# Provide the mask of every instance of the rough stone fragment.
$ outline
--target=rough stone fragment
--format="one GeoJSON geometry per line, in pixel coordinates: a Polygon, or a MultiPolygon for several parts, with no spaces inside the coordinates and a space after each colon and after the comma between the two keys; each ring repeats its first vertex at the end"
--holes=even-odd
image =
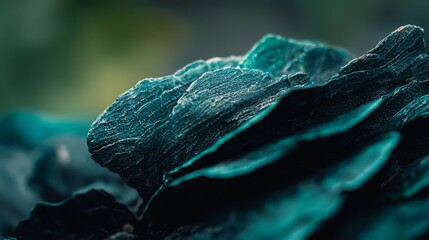
{"type": "Polygon", "coordinates": [[[220,140],[201,154],[180,167],[173,170],[169,177],[179,176],[211,164],[238,156],[244,152],[259,148],[267,143],[274,142],[284,137],[304,132],[315,125],[326,122],[372,101],[381,100],[385,102],[379,116],[375,116],[372,125],[367,128],[373,131],[388,131],[398,129],[406,122],[427,109],[424,104],[427,100],[427,93],[429,89],[429,59],[427,55],[423,39],[423,30],[418,27],[409,25],[398,29],[383,40],[373,49],[366,54],[352,61],[341,69],[339,73],[332,78],[329,83],[323,86],[306,89],[298,89],[287,94],[274,106],[261,113],[261,117],[256,116],[254,121],[238,129],[233,133],[220,140]]]}
{"type": "Polygon", "coordinates": [[[265,72],[271,73],[275,77],[303,72],[309,76],[309,82],[319,85],[325,84],[331,77],[337,73],[340,68],[348,63],[352,58],[347,52],[341,49],[330,47],[315,41],[300,41],[289,39],[274,35],[266,35],[245,55],[240,63],[240,67],[252,69],[259,69],[265,72]]]}
{"type": "Polygon", "coordinates": [[[232,57],[225,59],[218,58],[206,61],[198,61],[190,64],[172,75],[156,79],[145,79],[117,99],[93,124],[88,135],[88,141],[89,150],[92,154],[93,159],[104,166],[108,166],[110,170],[118,173],[132,186],[138,189],[141,195],[146,198],[160,183],[159,179],[165,165],[179,160],[172,159],[170,163],[163,159],[169,157],[162,148],[163,142],[157,142],[165,130],[164,125],[170,121],[172,111],[189,86],[206,72],[227,67],[235,67],[238,63],[238,57],[232,57]],[[142,150],[150,150],[143,154],[142,150]]]}
{"type": "MultiPolygon", "coordinates": [[[[425,52],[421,29],[413,26],[409,26],[399,29],[390,35],[366,55],[351,62],[346,66],[325,86],[302,90],[295,90],[285,96],[275,105],[264,112],[248,125],[244,125],[222,139],[195,158],[176,169],[167,176],[167,182],[152,199],[146,209],[143,221],[145,225],[154,226],[153,235],[169,233],[175,229],[190,229],[210,221],[202,231],[221,228],[220,233],[210,233],[215,236],[237,237],[246,226],[246,217],[240,219],[240,208],[245,214],[258,208],[251,204],[262,196],[272,200],[274,197],[258,189],[262,186],[269,189],[282,189],[276,181],[294,186],[299,185],[297,179],[305,179],[312,176],[317,169],[323,169],[333,164],[347,168],[339,162],[339,158],[344,158],[360,147],[370,147],[369,143],[380,136],[392,130],[399,130],[405,124],[419,116],[426,114],[429,88],[429,61],[425,52]],[[169,224],[161,224],[160,219],[170,216],[169,224]],[[373,72],[369,66],[377,68],[377,64],[382,64],[383,68],[373,72]],[[241,202],[243,198],[247,199],[248,205],[241,202]],[[229,224],[236,226],[232,229],[228,229],[229,224]],[[248,192],[259,192],[252,196],[248,192]],[[373,61],[379,57],[381,61],[373,61]],[[213,219],[223,219],[217,222],[213,219]],[[232,220],[227,216],[234,216],[232,220]],[[261,171],[266,173],[260,176],[261,171]]],[[[288,234],[291,238],[311,235],[317,225],[308,224],[308,229],[296,232],[284,226],[279,230],[283,235],[288,234]]],[[[296,204],[317,205],[321,195],[312,195],[308,198],[300,198],[296,204]]],[[[336,210],[329,213],[316,212],[312,217],[308,216],[304,219],[320,218],[318,223],[335,215],[336,210]]],[[[300,216],[296,211],[284,218],[293,226],[294,218],[300,216]]],[[[387,153],[393,150],[394,143],[388,152],[383,146],[378,149],[382,153],[387,153]]],[[[260,233],[275,237],[275,230],[260,233]]],[[[362,160],[377,156],[371,154],[361,156],[362,160]]],[[[353,190],[357,190],[366,180],[362,180],[353,190]]],[[[261,222],[262,226],[272,226],[273,223],[261,222]]],[[[260,216],[251,221],[253,227],[260,216]]],[[[193,230],[190,236],[202,233],[193,230]]],[[[262,204],[262,209],[269,208],[267,204],[262,204]]],[[[339,183],[333,179],[332,186],[339,183]]],[[[274,211],[282,208],[273,206],[274,211]]],[[[326,204],[322,209],[330,209],[326,204]]],[[[389,159],[385,154],[384,162],[389,159]]]]}
{"type": "Polygon", "coordinates": [[[270,35],[263,39],[244,57],[194,62],[173,75],[158,79],[144,80],[118,98],[93,124],[88,136],[88,144],[93,158],[99,163],[118,173],[148,201],[140,209],[142,214],[134,235],[117,231],[110,234],[109,238],[188,239],[347,239],[373,239],[385,236],[409,239],[429,237],[428,205],[429,187],[428,141],[429,85],[429,60],[423,39],[423,29],[409,24],[396,30],[366,54],[347,63],[348,55],[343,51],[312,42],[300,42],[270,35]],[[387,234],[382,234],[390,227],[394,228],[387,234]]]}
{"type": "MultiPolygon", "coordinates": [[[[384,119],[384,127],[392,126],[387,121],[395,121],[393,117],[383,117],[389,107],[390,100],[387,104],[379,103],[370,104],[336,119],[331,122],[315,126],[308,131],[267,146],[242,154],[239,158],[206,167],[170,181],[155,195],[147,209],[144,220],[157,222],[169,215],[170,228],[153,230],[154,234],[168,233],[176,228],[181,229],[171,234],[183,237],[204,235],[223,238],[250,238],[254,236],[273,238],[284,236],[301,239],[310,236],[323,222],[336,214],[341,208],[345,196],[334,197],[340,190],[342,185],[341,176],[348,192],[357,190],[386,163],[399,138],[399,133],[392,137],[389,144],[370,144],[383,130],[370,130],[377,120],[384,119]],[[260,216],[248,217],[257,207],[249,204],[263,196],[270,203],[262,202],[261,210],[272,209],[273,213],[259,212],[260,216]],[[281,211],[282,207],[272,204],[275,198],[279,201],[294,201],[289,203],[292,207],[288,208],[278,218],[274,218],[275,213],[281,211]],[[271,192],[260,189],[274,189],[281,192],[282,186],[293,186],[296,190],[288,190],[278,198],[271,192]],[[327,171],[324,178],[311,176],[320,169],[330,168],[336,166],[338,173],[327,171]],[[354,165],[347,167],[347,160],[338,160],[352,153],[356,154],[355,161],[351,161],[354,165]],[[222,221],[204,225],[208,219],[219,219],[221,211],[226,211],[222,221]],[[268,231],[266,228],[280,222],[286,223],[268,231]],[[367,150],[358,155],[354,152],[366,145],[367,150]],[[248,203],[243,211],[243,198],[248,203]],[[299,183],[310,176],[312,180],[305,180],[305,184],[299,183]],[[260,231],[255,230],[258,224],[262,226],[260,231]],[[305,210],[309,206],[314,206],[313,210],[305,210]],[[180,212],[173,217],[170,212],[180,212]],[[184,233],[183,229],[195,229],[184,233]],[[177,199],[174,203],[168,199],[177,199]],[[301,195],[305,193],[314,193],[309,195],[301,195]],[[313,188],[319,191],[310,192],[313,188]],[[264,220],[265,215],[271,216],[264,220]],[[306,216],[301,218],[304,211],[306,216]],[[378,164],[376,158],[381,159],[378,164]],[[356,115],[361,117],[356,120],[356,115]],[[359,177],[353,178],[354,174],[359,177]]],[[[408,144],[409,138],[402,141],[402,145],[413,146],[410,150],[398,145],[399,150],[404,153],[417,153],[416,149],[427,141],[415,134],[419,129],[426,129],[420,124],[415,124],[420,120],[414,120],[400,133],[418,138],[408,144]]],[[[420,179],[414,182],[418,185],[425,184],[425,178],[417,170],[404,176],[410,180],[420,179]]],[[[368,198],[354,196],[356,202],[365,202],[378,198],[375,194],[368,198]]],[[[166,227],[166,224],[145,222],[145,225],[166,227]]],[[[422,214],[408,216],[416,222],[422,214]]],[[[411,226],[408,232],[400,233],[405,236],[413,231],[411,226]]],[[[347,234],[346,230],[338,239],[344,239],[347,234]]],[[[402,110],[398,113],[409,115],[409,111],[402,110]]],[[[366,209],[362,205],[351,209],[366,209]]],[[[392,162],[399,154],[394,154],[392,162]]],[[[362,232],[361,227],[354,230],[362,232]]],[[[371,186],[380,186],[372,182],[371,186]]],[[[421,136],[427,135],[421,131],[421,136]]],[[[401,160],[407,160],[399,156],[401,160]]]]}
{"type": "Polygon", "coordinates": [[[309,239],[342,239],[351,235],[358,239],[390,238],[399,239],[426,239],[429,233],[428,229],[429,223],[428,218],[429,210],[428,206],[429,187],[427,179],[428,170],[427,163],[429,148],[425,147],[429,138],[425,131],[429,126],[429,119],[421,113],[422,117],[418,117],[408,123],[401,130],[401,139],[387,163],[361,189],[350,195],[338,214],[313,235],[309,239]]]}
{"type": "MultiPolygon", "coordinates": [[[[180,234],[183,236],[200,234],[212,228],[222,229],[217,232],[208,231],[213,238],[277,239],[281,236],[292,239],[302,239],[311,234],[325,220],[335,214],[341,206],[344,199],[343,191],[354,191],[366,182],[385,162],[398,141],[399,137],[398,133],[392,133],[372,141],[368,141],[366,147],[356,143],[348,148],[346,153],[330,159],[331,166],[325,168],[317,166],[307,167],[298,167],[299,162],[310,156],[314,161],[323,148],[331,152],[336,146],[332,144],[334,139],[328,140],[332,147],[320,140],[301,146],[281,155],[274,153],[272,157],[277,157],[276,162],[243,174],[228,174],[228,169],[232,166],[225,166],[210,175],[193,175],[188,178],[177,183],[173,182],[153,198],[143,218],[143,225],[148,226],[153,226],[151,234],[160,237],[178,228],[189,228],[201,226],[199,230],[180,234]],[[309,156],[305,152],[316,152],[309,156]],[[299,170],[299,175],[293,173],[299,170]],[[169,222],[163,222],[167,217],[169,222]],[[269,225],[271,230],[266,231],[269,225]]],[[[242,159],[251,158],[247,154],[242,159]]],[[[266,154],[270,153],[271,148],[266,154]]]]}
{"type": "MultiPolygon", "coordinates": [[[[217,175],[220,177],[234,176],[246,174],[266,165],[271,164],[283,156],[288,154],[298,146],[302,142],[314,141],[318,139],[350,131],[352,134],[362,130],[363,126],[368,126],[368,122],[372,120],[367,120],[376,109],[380,107],[382,102],[380,99],[364,105],[332,120],[332,121],[313,126],[308,130],[257,148],[245,151],[239,154],[221,156],[217,154],[210,149],[202,153],[200,158],[195,159],[196,163],[189,167],[184,164],[185,166],[169,173],[166,177],[169,180],[168,185],[176,185],[182,181],[201,176],[213,177],[217,175]]],[[[318,164],[313,162],[310,166],[317,168],[318,164]]],[[[346,145],[347,139],[340,142],[346,145]]],[[[328,151],[322,148],[323,152],[328,151]]],[[[298,162],[303,160],[297,160],[298,162]]]]}
{"type": "Polygon", "coordinates": [[[114,198],[104,191],[97,191],[93,190],[87,193],[77,195],[70,199],[58,204],[38,204],[31,213],[30,218],[20,223],[16,230],[16,235],[17,239],[91,239],[104,239],[115,233],[127,230],[132,231],[136,223],[136,219],[126,206],[115,202],[114,198]]]}
{"type": "Polygon", "coordinates": [[[276,100],[290,88],[290,79],[304,79],[308,77],[304,74],[298,74],[285,78],[275,78],[269,74],[256,70],[232,68],[227,68],[216,70],[209,68],[205,62],[198,62],[188,66],[174,75],[158,79],[147,79],[142,81],[133,88],[117,99],[93,124],[88,136],[88,145],[93,158],[102,165],[119,174],[132,186],[138,189],[142,197],[146,199],[162,184],[162,177],[164,173],[194,156],[212,144],[218,139],[248,120],[276,100]]]}
{"type": "Polygon", "coordinates": [[[146,199],[162,184],[162,175],[196,155],[219,139],[245,122],[279,98],[283,94],[293,88],[301,88],[324,83],[352,58],[343,50],[331,47],[315,42],[290,40],[276,36],[269,35],[263,38],[244,58],[213,59],[205,62],[201,61],[193,63],[173,75],[157,79],[145,79],[117,99],[93,124],[88,136],[88,145],[94,159],[111,170],[118,173],[146,199]],[[305,76],[302,72],[310,74],[310,78],[305,76]]]}
{"type": "Polygon", "coordinates": [[[366,186],[360,191],[349,198],[345,203],[339,214],[333,219],[324,225],[322,229],[308,239],[343,239],[348,236],[354,236],[354,239],[426,239],[429,235],[429,202],[426,193],[425,197],[414,197],[406,200],[394,201],[390,201],[381,195],[375,193],[375,189],[380,190],[379,184],[378,188],[374,186],[372,192],[366,186]]]}
{"type": "Polygon", "coordinates": [[[387,195],[390,199],[401,200],[416,198],[418,195],[424,197],[429,196],[429,147],[428,149],[429,136],[427,133],[427,129],[429,129],[429,118],[423,116],[413,120],[404,127],[401,131],[401,141],[394,153],[391,160],[391,167],[385,172],[380,173],[379,175],[385,174],[386,176],[383,184],[383,194],[387,195]]]}

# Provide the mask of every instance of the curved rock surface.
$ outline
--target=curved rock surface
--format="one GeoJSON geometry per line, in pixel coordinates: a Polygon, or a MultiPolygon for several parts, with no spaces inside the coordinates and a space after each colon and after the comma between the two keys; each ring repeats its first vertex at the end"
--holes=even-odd
{"type": "MultiPolygon", "coordinates": [[[[290,40],[271,35],[266,36],[242,57],[218,58],[193,63],[172,75],[157,79],[145,79],[118,98],[93,124],[88,135],[89,150],[96,162],[117,173],[139,192],[145,201],[137,212],[138,218],[124,205],[115,202],[113,197],[104,192],[90,191],[55,205],[38,204],[29,218],[21,223],[16,231],[18,238],[31,239],[30,234],[44,239],[65,237],[84,239],[102,238],[109,239],[408,239],[428,239],[429,232],[429,60],[423,39],[423,29],[408,24],[394,31],[367,53],[350,61],[350,56],[342,50],[315,42],[290,40]]],[[[63,182],[58,175],[55,184],[40,176],[36,181],[45,190],[63,182]]],[[[35,166],[44,169],[57,166],[56,160],[47,158],[35,166]]]]}
{"type": "Polygon", "coordinates": [[[217,58],[206,61],[198,61],[189,65],[172,75],[156,79],[144,79],[117,99],[93,124],[88,135],[88,146],[94,160],[113,171],[118,173],[132,186],[139,190],[141,196],[147,200],[163,183],[162,178],[164,174],[195,156],[269,106],[287,92],[292,89],[309,87],[326,82],[340,67],[348,62],[351,58],[344,50],[329,47],[320,43],[291,40],[276,36],[269,35],[264,38],[243,58],[217,58]]]}

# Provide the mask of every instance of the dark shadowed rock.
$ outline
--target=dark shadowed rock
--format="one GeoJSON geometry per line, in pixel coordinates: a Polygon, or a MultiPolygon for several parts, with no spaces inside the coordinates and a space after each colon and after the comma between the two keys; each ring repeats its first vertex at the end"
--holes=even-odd
{"type": "Polygon", "coordinates": [[[58,204],[38,204],[30,214],[30,218],[20,223],[15,232],[17,239],[79,239],[103,239],[108,237],[117,232],[126,231],[132,232],[136,223],[136,219],[133,213],[124,205],[117,203],[112,196],[105,192],[92,190],[86,193],[77,195],[70,199],[58,204]]]}
{"type": "MultiPolygon", "coordinates": [[[[407,26],[397,30],[384,39],[373,49],[366,54],[352,61],[341,69],[339,74],[335,75],[329,83],[324,86],[292,91],[281,99],[274,107],[268,109],[250,123],[238,129],[232,134],[217,142],[203,153],[171,172],[168,176],[182,175],[208,165],[236,157],[245,152],[257,149],[268,143],[276,141],[285,137],[306,132],[315,125],[331,121],[346,113],[359,108],[367,104],[383,102],[380,114],[373,119],[371,124],[368,128],[374,131],[384,132],[399,128],[407,121],[420,114],[421,111],[426,111],[427,93],[429,89],[429,61],[423,40],[423,29],[413,26],[407,26]]],[[[361,132],[365,134],[370,132],[361,132]]]]}
{"type": "Polygon", "coordinates": [[[317,75],[326,82],[343,64],[345,64],[351,57],[342,50],[331,48],[319,43],[301,42],[268,35],[259,43],[239,63],[236,58],[210,60],[205,62],[201,61],[193,63],[173,75],[157,79],[145,79],[121,96],[93,123],[88,136],[88,145],[93,158],[102,165],[119,174],[132,186],[139,190],[141,196],[147,200],[163,182],[162,177],[165,173],[195,156],[221,138],[252,118],[256,114],[265,109],[287,92],[295,88],[311,87],[317,75]],[[264,66],[277,59],[276,68],[266,72],[264,66]],[[318,65],[320,69],[310,68],[310,64],[318,65]],[[312,79],[302,73],[308,71],[312,79]],[[275,51],[276,46],[282,51],[275,51]]]}
{"type": "Polygon", "coordinates": [[[86,136],[91,122],[81,119],[65,119],[32,112],[13,112],[0,118],[0,207],[0,236],[13,236],[13,231],[21,220],[28,217],[32,208],[39,202],[59,202],[70,197],[76,192],[86,192],[91,189],[103,189],[115,196],[117,200],[133,206],[138,200],[138,195],[136,191],[125,184],[118,175],[101,167],[91,159],[86,147],[86,136]]]}
{"type": "Polygon", "coordinates": [[[198,61],[170,76],[144,80],[118,98],[93,124],[88,134],[88,146],[94,160],[119,174],[147,200],[140,210],[141,215],[135,233],[113,232],[110,237],[123,237],[181,239],[377,239],[382,237],[405,239],[425,238],[429,234],[428,207],[429,187],[428,138],[429,88],[429,60],[423,39],[423,30],[416,26],[408,25],[395,30],[365,55],[347,62],[350,58],[344,51],[313,42],[292,40],[270,35],[262,39],[243,57],[198,61]]]}
{"type": "MultiPolygon", "coordinates": [[[[428,110],[429,93],[429,61],[424,48],[422,29],[412,26],[406,26],[392,33],[367,54],[349,63],[325,86],[301,90],[293,90],[249,124],[237,129],[191,160],[167,175],[167,182],[154,196],[145,211],[142,224],[155,236],[179,236],[185,238],[203,236],[207,238],[277,238],[284,235],[292,239],[308,237],[340,211],[346,198],[341,192],[343,186],[348,186],[345,191],[358,193],[374,175],[378,178],[380,170],[391,164],[390,155],[399,140],[399,133],[388,133],[400,129],[406,124],[420,116],[425,116],[428,110]],[[348,168],[349,162],[358,165],[348,168]],[[333,178],[343,176],[344,185],[340,179],[333,178]],[[168,216],[168,223],[161,223],[168,216]],[[325,173],[319,169],[329,169],[325,173]]],[[[427,151],[416,139],[407,145],[418,144],[408,152],[415,153],[427,151]]],[[[402,236],[413,236],[412,228],[402,236]]],[[[424,215],[420,214],[409,217],[416,220],[424,215]]],[[[350,232],[346,231],[339,239],[344,239],[350,232]]],[[[367,195],[368,199],[376,199],[376,195],[367,195]]],[[[350,210],[365,209],[364,205],[350,210]]],[[[362,197],[350,201],[361,202],[362,197]]],[[[426,180],[419,178],[419,185],[426,180]]],[[[368,222],[363,218],[362,223],[368,222]]]]}
{"type": "Polygon", "coordinates": [[[321,229],[313,234],[310,239],[342,239],[351,235],[356,239],[372,239],[376,238],[397,239],[426,239],[429,233],[429,223],[428,219],[429,209],[428,195],[429,197],[428,166],[427,162],[429,151],[427,147],[429,136],[426,131],[429,126],[429,119],[424,117],[419,117],[406,124],[400,131],[401,139],[385,165],[378,171],[370,181],[366,182],[362,188],[350,195],[337,215],[329,221],[327,221],[321,229]]]}

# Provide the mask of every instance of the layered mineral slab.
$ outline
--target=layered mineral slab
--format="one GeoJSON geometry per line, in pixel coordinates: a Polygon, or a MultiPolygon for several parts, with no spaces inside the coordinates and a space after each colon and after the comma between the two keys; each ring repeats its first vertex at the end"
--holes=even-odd
{"type": "Polygon", "coordinates": [[[218,58],[192,63],[172,75],[156,79],[144,79],[131,89],[122,95],[93,123],[88,136],[88,146],[93,158],[102,165],[117,173],[132,186],[139,190],[142,197],[147,200],[163,183],[162,176],[174,168],[186,162],[197,155],[223,137],[237,128],[274,103],[282,96],[293,89],[305,88],[325,83],[342,66],[352,58],[343,50],[327,46],[320,43],[305,41],[296,41],[269,34],[259,42],[243,57],[218,58]]]}
{"type": "MultiPolygon", "coordinates": [[[[16,232],[17,237],[24,239],[31,233],[46,238],[62,235],[88,239],[100,237],[112,239],[427,239],[429,234],[429,58],[426,51],[422,28],[407,24],[394,31],[364,55],[353,59],[346,51],[314,41],[300,41],[272,35],[265,36],[247,53],[239,57],[217,58],[192,63],[172,75],[156,79],[144,79],[122,95],[96,119],[89,130],[87,142],[92,158],[101,165],[118,174],[131,186],[137,189],[143,200],[138,211],[129,210],[105,192],[90,191],[73,197],[55,206],[38,205],[26,221],[21,222],[16,232]],[[99,219],[96,229],[71,222],[64,213],[70,211],[73,218],[99,219]],[[95,236],[87,235],[90,230],[95,236]]],[[[51,184],[44,178],[37,181],[47,188],[51,184]]],[[[41,167],[55,165],[50,160],[41,167]]]]}

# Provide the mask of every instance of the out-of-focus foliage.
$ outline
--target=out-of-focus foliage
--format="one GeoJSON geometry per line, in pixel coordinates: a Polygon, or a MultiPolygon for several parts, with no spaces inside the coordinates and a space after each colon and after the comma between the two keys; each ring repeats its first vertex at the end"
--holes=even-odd
{"type": "Polygon", "coordinates": [[[90,122],[86,119],[63,119],[38,113],[26,112],[14,112],[0,117],[0,237],[12,236],[15,228],[20,221],[28,217],[31,210],[38,202],[53,203],[62,201],[80,192],[86,192],[91,189],[101,189],[110,193],[119,201],[132,205],[138,200],[137,192],[125,185],[118,176],[104,169],[91,160],[86,144],[86,136],[90,122]]]}
{"type": "Polygon", "coordinates": [[[398,26],[412,23],[429,30],[429,1],[413,0],[404,1],[398,0],[362,0],[358,1],[326,0],[270,0],[248,1],[243,6],[243,1],[153,0],[97,0],[93,1],[77,0],[0,0],[0,113],[17,107],[36,108],[55,113],[99,113],[114,101],[117,96],[143,78],[164,76],[197,59],[206,59],[216,56],[242,55],[267,32],[299,39],[316,39],[351,50],[356,56],[362,54],[398,26]]]}
{"type": "Polygon", "coordinates": [[[118,95],[144,76],[161,75],[173,63],[182,49],[185,30],[177,17],[162,9],[143,5],[136,1],[127,1],[111,0],[101,1],[45,0],[39,1],[20,0],[16,1],[0,1],[0,112],[17,107],[28,107],[41,108],[47,111],[61,113],[86,112],[98,112],[104,108],[118,95]]]}

